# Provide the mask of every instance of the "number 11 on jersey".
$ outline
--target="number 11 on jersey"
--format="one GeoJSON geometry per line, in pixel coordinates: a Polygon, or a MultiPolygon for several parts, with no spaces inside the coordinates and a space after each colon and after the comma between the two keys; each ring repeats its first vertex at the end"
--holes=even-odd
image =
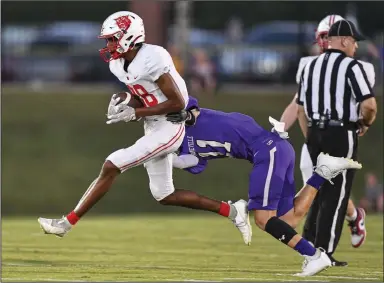
{"type": "Polygon", "coordinates": [[[196,140],[197,145],[202,148],[204,148],[208,146],[225,149],[226,153],[225,154],[218,151],[214,152],[200,153],[198,154],[202,157],[209,156],[215,156],[224,155],[229,157],[231,156],[230,151],[231,153],[231,143],[228,142],[222,143],[215,141],[196,140]]]}

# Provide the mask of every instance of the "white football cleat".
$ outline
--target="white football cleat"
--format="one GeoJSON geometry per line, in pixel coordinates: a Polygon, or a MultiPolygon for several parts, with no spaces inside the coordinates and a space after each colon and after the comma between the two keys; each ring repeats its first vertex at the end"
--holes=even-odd
{"type": "Polygon", "coordinates": [[[305,258],[302,268],[302,272],[294,275],[295,276],[305,277],[314,275],[326,269],[331,266],[332,266],[332,263],[330,259],[327,255],[324,250],[320,249],[317,249],[315,255],[311,256],[304,256],[305,258]]]}
{"type": "Polygon", "coordinates": [[[232,220],[234,224],[238,229],[242,235],[245,244],[249,246],[250,244],[251,246],[252,231],[252,227],[250,223],[249,216],[249,212],[247,208],[248,204],[247,205],[247,201],[241,199],[234,203],[233,204],[230,200],[228,203],[236,208],[237,212],[236,218],[232,220]]]}
{"type": "Polygon", "coordinates": [[[326,179],[332,184],[331,178],[332,179],[347,169],[361,169],[362,165],[354,160],[347,158],[330,156],[329,154],[320,153],[317,159],[317,163],[315,171],[318,174],[322,177],[326,179]]]}
{"type": "Polygon", "coordinates": [[[60,219],[56,219],[38,218],[38,221],[41,227],[45,234],[51,234],[55,235],[59,237],[63,237],[67,232],[69,232],[72,227],[72,226],[64,216],[60,219]]]}

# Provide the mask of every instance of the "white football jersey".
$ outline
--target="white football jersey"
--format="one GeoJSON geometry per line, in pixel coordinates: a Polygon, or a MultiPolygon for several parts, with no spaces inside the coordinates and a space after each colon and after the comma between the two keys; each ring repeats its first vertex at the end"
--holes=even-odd
{"type": "Polygon", "coordinates": [[[156,82],[160,76],[166,73],[170,74],[180,91],[187,106],[188,100],[188,93],[185,81],[176,70],[172,58],[167,50],[160,46],[148,44],[143,44],[132,62],[124,69],[124,65],[127,64],[123,58],[110,61],[109,66],[112,73],[122,82],[127,85],[130,92],[134,95],[138,95],[142,100],[146,107],[152,107],[167,100],[167,98],[162,92],[156,83],[156,82]]]}
{"type": "MultiPolygon", "coordinates": [[[[373,88],[375,83],[375,73],[374,66],[370,63],[359,60],[357,61],[361,63],[366,73],[368,81],[369,81],[371,87],[373,88]]],[[[306,57],[302,57],[300,60],[298,70],[296,76],[296,83],[299,84],[300,82],[300,78],[303,70],[306,65],[311,62],[319,56],[308,56],[306,57]]]]}

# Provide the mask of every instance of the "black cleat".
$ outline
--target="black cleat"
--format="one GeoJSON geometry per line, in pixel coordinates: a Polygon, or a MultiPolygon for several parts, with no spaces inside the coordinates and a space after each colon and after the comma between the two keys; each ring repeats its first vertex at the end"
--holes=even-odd
{"type": "Polygon", "coordinates": [[[344,267],[348,266],[348,262],[343,261],[339,261],[334,258],[332,257],[334,256],[329,255],[328,256],[330,259],[332,263],[332,266],[340,267],[344,267]]]}

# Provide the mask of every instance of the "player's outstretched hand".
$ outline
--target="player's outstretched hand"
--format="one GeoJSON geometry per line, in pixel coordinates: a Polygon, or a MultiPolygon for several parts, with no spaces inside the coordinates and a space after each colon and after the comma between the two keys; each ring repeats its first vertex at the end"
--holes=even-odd
{"type": "Polygon", "coordinates": [[[135,109],[127,105],[126,104],[123,111],[117,114],[109,115],[107,117],[109,120],[105,123],[110,124],[121,122],[119,121],[129,122],[136,119],[135,110],[135,109]]]}
{"type": "Polygon", "coordinates": [[[188,111],[184,110],[180,110],[182,111],[169,113],[166,116],[167,121],[169,121],[173,123],[180,123],[186,121],[189,115],[188,111]]]}
{"type": "Polygon", "coordinates": [[[283,122],[279,122],[279,121],[275,119],[270,116],[269,117],[269,121],[273,126],[271,132],[275,132],[283,139],[289,139],[288,131],[287,133],[285,130],[285,123],[283,122]]]}

